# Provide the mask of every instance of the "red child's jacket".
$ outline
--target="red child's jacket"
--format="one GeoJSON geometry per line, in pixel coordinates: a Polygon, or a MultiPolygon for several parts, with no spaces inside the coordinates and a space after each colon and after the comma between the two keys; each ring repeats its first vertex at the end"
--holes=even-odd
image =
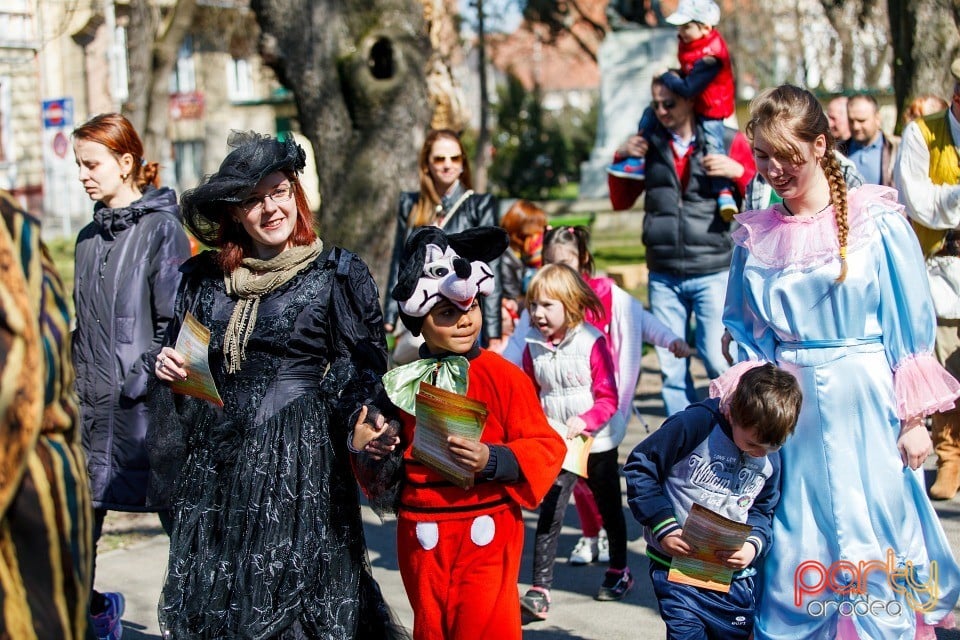
{"type": "Polygon", "coordinates": [[[453,484],[436,472],[411,457],[415,417],[401,412],[402,440],[406,446],[404,454],[404,483],[400,498],[399,517],[417,521],[439,521],[463,518],[471,518],[507,509],[512,502],[529,509],[537,507],[556,479],[566,452],[565,442],[549,425],[544,415],[535,389],[523,371],[494,353],[481,349],[478,356],[469,361],[467,397],[483,402],[489,414],[480,441],[490,444],[506,445],[517,459],[522,476],[519,482],[507,483],[478,481],[471,489],[465,490],[453,484]]]}
{"type": "Polygon", "coordinates": [[[720,70],[715,77],[699,95],[696,99],[694,109],[697,114],[708,119],[723,119],[729,117],[735,110],[735,91],[731,60],[727,45],[717,30],[713,28],[707,36],[688,43],[680,39],[678,54],[682,75],[687,77],[695,63],[706,57],[715,57],[720,64],[720,70]]]}

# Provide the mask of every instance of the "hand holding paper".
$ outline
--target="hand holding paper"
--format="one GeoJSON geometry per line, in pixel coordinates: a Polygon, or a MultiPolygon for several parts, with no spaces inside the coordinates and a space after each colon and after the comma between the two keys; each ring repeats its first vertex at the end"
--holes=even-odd
{"type": "Polygon", "coordinates": [[[756,548],[752,543],[745,542],[738,551],[718,551],[716,554],[719,560],[731,568],[738,571],[747,567],[752,563],[756,556],[756,548]]]}
{"type": "Polygon", "coordinates": [[[682,539],[692,549],[689,556],[674,556],[668,576],[669,581],[684,584],[692,585],[725,593],[729,591],[734,571],[744,567],[739,566],[746,556],[743,546],[754,546],[745,542],[752,528],[743,523],[733,521],[698,504],[694,504],[688,515],[683,528],[682,539]],[[728,562],[735,557],[735,562],[728,562]],[[730,555],[723,556],[725,552],[730,555]]]}
{"type": "MultiPolygon", "coordinates": [[[[187,312],[177,339],[175,350],[164,349],[180,356],[182,361],[178,367],[186,376],[169,379],[171,388],[174,392],[207,400],[221,407],[223,402],[219,394],[209,366],[208,353],[211,332],[189,312],[187,312]]],[[[157,369],[158,378],[160,373],[160,362],[157,369]]]]}
{"type": "Polygon", "coordinates": [[[694,550],[687,541],[682,538],[683,532],[682,529],[670,533],[660,541],[660,547],[672,557],[685,557],[691,555],[694,550]]]}
{"type": "Polygon", "coordinates": [[[171,347],[163,347],[156,360],[155,368],[158,379],[168,382],[176,380],[185,380],[187,376],[187,372],[184,368],[185,360],[184,356],[171,347]]]}
{"type": "Polygon", "coordinates": [[[465,469],[474,473],[478,473],[484,469],[490,457],[489,447],[484,443],[460,437],[452,436],[448,438],[448,447],[455,462],[465,469]]]}

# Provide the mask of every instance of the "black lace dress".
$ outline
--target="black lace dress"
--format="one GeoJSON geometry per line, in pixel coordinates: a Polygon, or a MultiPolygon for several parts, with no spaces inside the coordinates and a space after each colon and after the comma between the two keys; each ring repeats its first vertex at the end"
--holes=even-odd
{"type": "MultiPolygon", "coordinates": [[[[186,263],[175,318],[189,310],[212,331],[209,362],[225,405],[222,411],[209,402],[158,391],[154,407],[156,419],[149,443],[152,456],[151,499],[161,501],[170,490],[175,519],[168,569],[160,606],[161,626],[175,638],[312,638],[335,639],[396,637],[405,633],[393,620],[368,566],[357,488],[347,450],[348,425],[361,403],[377,404],[387,357],[376,287],[363,261],[348,252],[325,252],[290,281],[261,299],[256,323],[239,373],[226,375],[222,349],[224,332],[235,302],[225,294],[223,277],[206,253],[186,263]]],[[[167,343],[172,343],[180,327],[172,326],[167,343]]]]}

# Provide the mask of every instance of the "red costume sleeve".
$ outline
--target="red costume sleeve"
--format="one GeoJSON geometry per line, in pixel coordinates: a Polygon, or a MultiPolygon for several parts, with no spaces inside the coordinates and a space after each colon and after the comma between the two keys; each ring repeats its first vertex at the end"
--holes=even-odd
{"type": "Polygon", "coordinates": [[[729,156],[744,166],[744,172],[741,177],[734,181],[741,195],[745,195],[747,186],[753,178],[757,172],[752,150],[748,141],[741,133],[737,133],[732,141],[729,156]]]}
{"type": "Polygon", "coordinates": [[[486,401],[489,412],[495,412],[504,432],[503,444],[515,455],[522,473],[522,481],[503,485],[504,490],[520,505],[529,509],[536,508],[555,481],[566,453],[566,445],[561,437],[548,423],[532,383],[519,368],[493,353],[484,351],[471,364],[468,396],[486,401]]]}

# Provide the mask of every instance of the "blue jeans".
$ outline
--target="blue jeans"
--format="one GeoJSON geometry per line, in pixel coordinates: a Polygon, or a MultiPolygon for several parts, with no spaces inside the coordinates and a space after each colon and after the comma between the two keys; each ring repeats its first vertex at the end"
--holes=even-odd
{"type": "MultiPolygon", "coordinates": [[[[692,318],[696,319],[695,346],[698,354],[704,364],[709,378],[716,378],[728,368],[721,349],[721,340],[723,332],[722,315],[728,277],[728,270],[713,274],[684,277],[652,272],[649,276],[649,299],[652,314],[679,336],[686,339],[692,318]]],[[[690,370],[690,359],[676,359],[666,348],[656,347],[663,379],[662,394],[668,416],[685,409],[688,404],[699,400],[690,370]]]]}

